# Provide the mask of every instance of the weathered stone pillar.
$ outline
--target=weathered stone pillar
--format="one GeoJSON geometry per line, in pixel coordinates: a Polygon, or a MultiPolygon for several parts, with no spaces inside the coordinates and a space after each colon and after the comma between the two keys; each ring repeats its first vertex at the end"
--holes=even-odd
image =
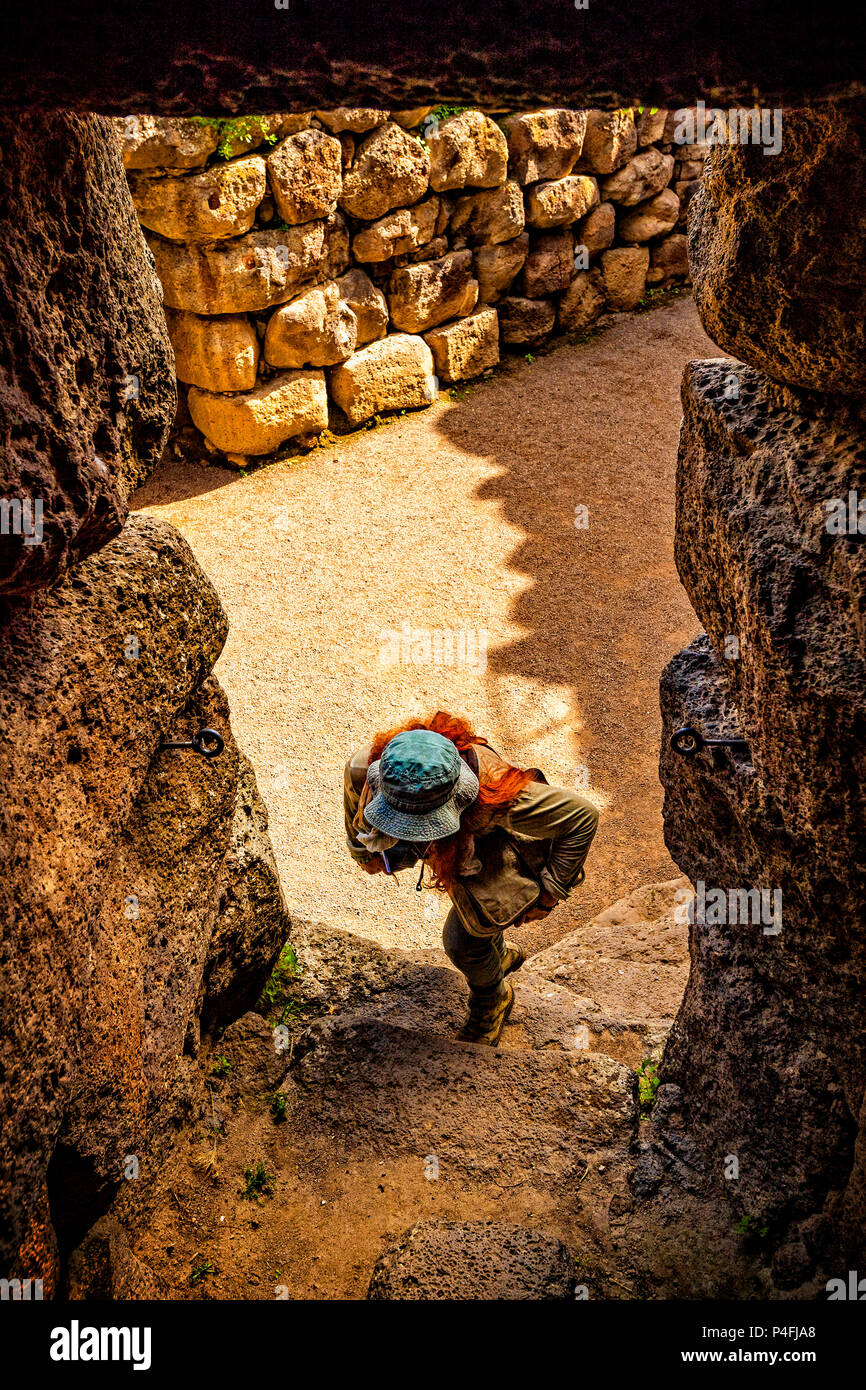
{"type": "Polygon", "coordinates": [[[682,1087],[687,1125],[702,1151],[710,1180],[762,1238],[776,1288],[789,1290],[842,1275],[866,1257],[864,1099],[866,1092],[866,795],[866,443],[864,321],[866,310],[866,114],[861,110],[843,114],[786,113],[781,153],[767,157],[759,147],[720,147],[712,153],[705,185],[692,204],[690,251],[697,301],[705,327],[719,345],[763,369],[717,360],[689,364],[683,382],[684,417],[678,465],[676,558],[681,578],[707,633],[674,659],[663,674],[665,837],[674,859],[700,889],[691,930],[691,973],[686,996],[664,1056],[663,1078],[682,1087]],[[741,733],[750,747],[680,756],[668,746],[670,734],[684,724],[706,735],[741,733]],[[761,907],[753,889],[771,890],[761,907]]]}

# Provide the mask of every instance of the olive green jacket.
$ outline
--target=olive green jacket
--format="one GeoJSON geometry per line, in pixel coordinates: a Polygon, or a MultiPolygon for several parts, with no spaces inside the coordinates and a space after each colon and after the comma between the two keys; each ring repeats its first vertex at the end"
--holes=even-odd
{"type": "MultiPolygon", "coordinates": [[[[560,901],[584,878],[583,866],[599,821],[596,808],[576,792],[540,781],[529,782],[510,807],[493,808],[475,837],[476,865],[460,876],[450,897],[469,931],[485,935],[516,921],[533,903],[542,888],[560,901]]],[[[365,827],[362,810],[367,798],[366,777],[370,751],[362,748],[346,764],[344,780],[344,807],[347,842],[352,857],[361,864],[373,857],[356,837],[365,827]]],[[[480,777],[505,766],[497,753],[483,745],[475,745],[480,777]]]]}

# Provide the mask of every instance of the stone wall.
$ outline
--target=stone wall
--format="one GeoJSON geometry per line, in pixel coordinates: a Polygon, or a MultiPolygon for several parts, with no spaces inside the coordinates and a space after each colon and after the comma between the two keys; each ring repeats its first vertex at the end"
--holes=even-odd
{"type": "Polygon", "coordinates": [[[383,412],[428,406],[442,385],[473,378],[496,365],[502,349],[526,351],[558,332],[583,331],[604,312],[634,309],[650,287],[666,287],[689,278],[684,229],[687,205],[700,180],[706,147],[677,143],[683,123],[675,112],[546,110],[494,120],[480,111],[344,109],[219,121],[132,116],[116,119],[133,199],[161,278],[179,382],[188,389],[179,424],[201,431],[209,448],[241,466],[284,445],[313,443],[324,428],[344,432],[383,412]]]}

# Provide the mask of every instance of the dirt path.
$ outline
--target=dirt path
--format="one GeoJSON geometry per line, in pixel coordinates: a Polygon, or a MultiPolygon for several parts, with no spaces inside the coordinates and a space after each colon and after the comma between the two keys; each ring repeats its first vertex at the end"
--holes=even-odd
{"type": "Polygon", "coordinates": [[[699,630],[673,565],[673,500],[681,373],[688,358],[720,355],[702,331],[690,298],[646,313],[620,316],[593,341],[518,363],[468,393],[301,459],[262,468],[248,476],[176,463],[162,470],[136,497],[136,505],[178,526],[222,596],[231,631],[216,670],[230,697],[234,734],[255,765],[285,891],[294,914],[408,949],[438,945],[442,906],[434,895],[359,874],[345,853],[340,799],[344,759],[377,729],[440,706],[468,714],[499,750],[517,762],[542,766],[551,781],[584,785],[603,813],[584,889],[542,926],[526,927],[533,951],[557,939],[638,885],[677,873],[663,846],[658,776],[658,677],[663,664],[699,630]],[[388,664],[388,630],[399,634],[405,622],[414,632],[407,661],[388,664]],[[451,665],[431,634],[452,632],[456,657],[464,640],[468,659],[451,665]],[[588,528],[577,527],[580,506],[588,509],[588,528]]]}

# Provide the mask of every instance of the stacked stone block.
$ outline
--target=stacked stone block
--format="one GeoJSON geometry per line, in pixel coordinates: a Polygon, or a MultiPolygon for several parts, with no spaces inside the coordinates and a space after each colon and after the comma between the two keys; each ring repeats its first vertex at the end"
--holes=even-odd
{"type": "Polygon", "coordinates": [[[419,407],[435,401],[440,385],[470,379],[497,365],[502,347],[518,350],[539,345],[554,331],[582,332],[604,312],[635,309],[650,285],[666,286],[689,278],[682,208],[699,180],[704,150],[676,146],[671,112],[547,110],[514,115],[498,123],[477,109],[438,119],[426,108],[403,112],[346,109],[246,119],[227,129],[204,119],[130,117],[117,121],[133,200],[155,260],[188,416],[209,447],[237,463],[272,453],[286,442],[311,443],[323,429],[360,425],[385,411],[419,407]]]}

